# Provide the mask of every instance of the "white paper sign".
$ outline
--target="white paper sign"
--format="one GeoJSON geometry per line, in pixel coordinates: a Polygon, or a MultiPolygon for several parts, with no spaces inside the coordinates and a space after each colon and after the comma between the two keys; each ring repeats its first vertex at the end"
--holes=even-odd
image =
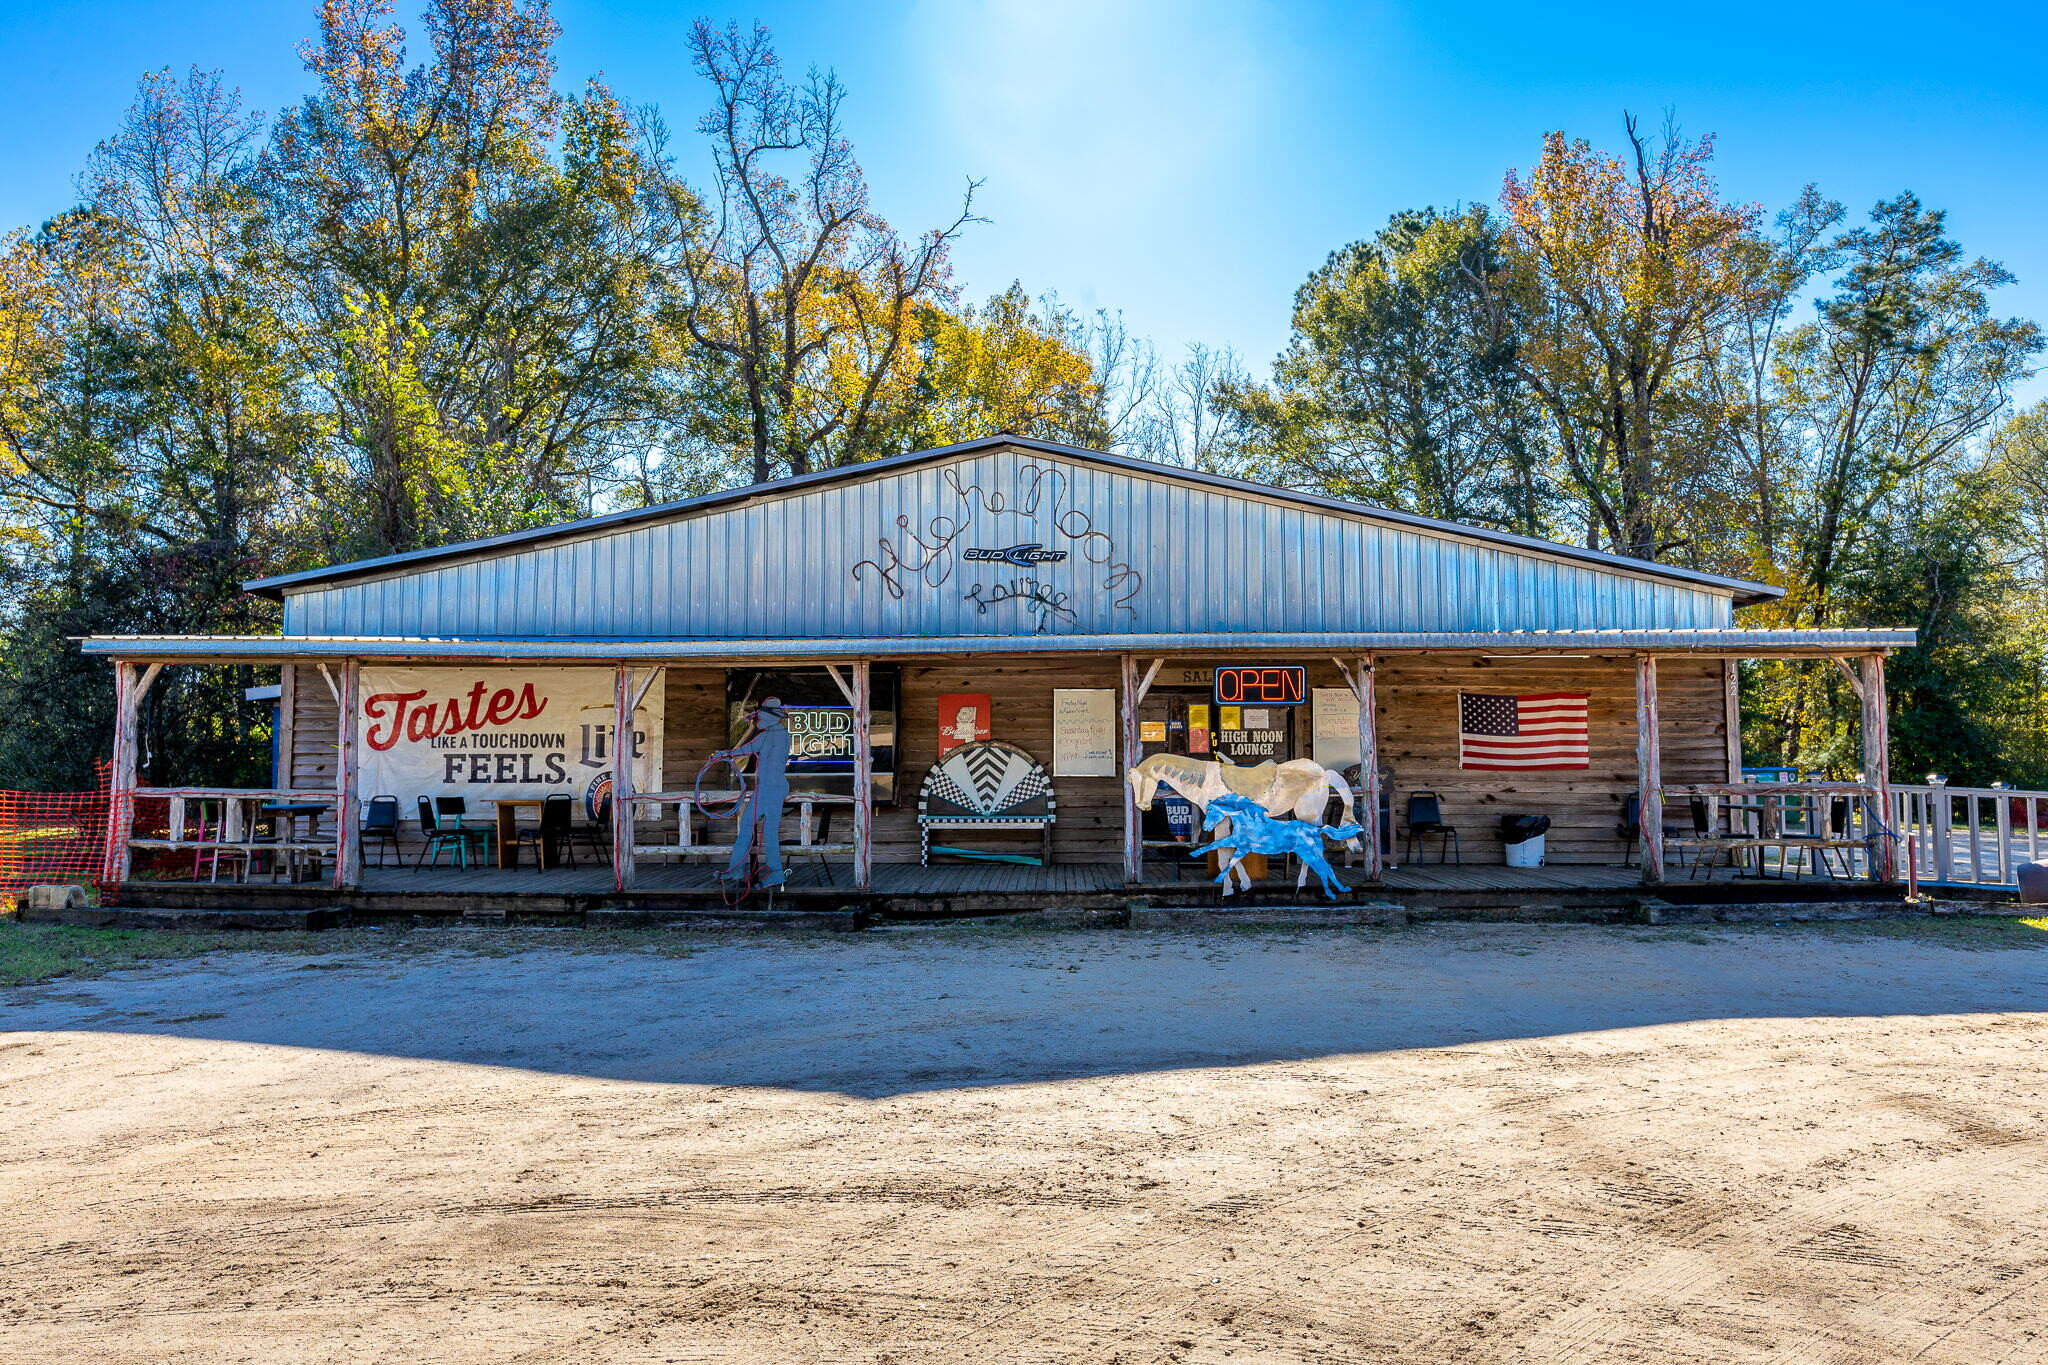
{"type": "MultiPolygon", "coordinates": [[[[464,795],[473,805],[501,797],[541,798],[558,792],[570,794],[589,807],[600,784],[609,788],[615,676],[609,668],[515,669],[489,667],[365,667],[361,670],[358,727],[358,790],[364,799],[383,794],[396,795],[408,817],[418,796],[464,795]]],[[[634,717],[634,783],[637,791],[661,791],[664,690],[659,680],[648,689],[634,717]]]]}
{"type": "Polygon", "coordinates": [[[1359,699],[1349,688],[1315,688],[1312,695],[1312,751],[1315,761],[1326,767],[1340,770],[1360,762],[1360,748],[1358,731],[1359,699]]]}
{"type": "Polygon", "coordinates": [[[1058,776],[1118,776],[1116,733],[1116,692],[1109,689],[1054,689],[1053,694],[1053,775],[1058,776]]]}

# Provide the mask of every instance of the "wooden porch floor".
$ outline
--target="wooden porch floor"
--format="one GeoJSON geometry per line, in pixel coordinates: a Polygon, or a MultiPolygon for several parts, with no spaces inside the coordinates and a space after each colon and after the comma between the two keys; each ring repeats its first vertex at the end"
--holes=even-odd
{"type": "MultiPolygon", "coordinates": [[[[928,867],[880,862],[873,867],[873,893],[886,896],[1013,894],[1091,895],[1125,891],[1121,864],[1102,862],[1045,866],[948,863],[928,867]]],[[[1622,866],[1558,865],[1529,869],[1483,864],[1430,864],[1388,869],[1380,885],[1388,892],[1505,892],[1538,895],[1630,890],[1642,886],[1638,869],[1622,866]]],[[[587,864],[578,868],[537,869],[365,867],[362,890],[376,893],[601,895],[613,890],[610,866],[587,864]]],[[[642,863],[637,869],[636,892],[719,893],[713,864],[642,863]]],[[[786,867],[788,891],[814,894],[853,890],[852,870],[847,864],[791,861],[786,867]]],[[[1759,887],[1803,883],[1814,887],[1862,885],[1806,876],[1754,878],[1719,868],[1696,880],[1679,875],[1665,884],[1672,889],[1740,882],[1759,887]]],[[[1147,889],[1182,887],[1194,892],[1211,884],[1199,867],[1180,868],[1147,861],[1147,889]]],[[[1337,875],[1349,887],[1364,882],[1359,868],[1340,868],[1337,875]]],[[[1292,881],[1276,873],[1260,885],[1269,889],[1284,888],[1292,881]]]]}
{"type": "MultiPolygon", "coordinates": [[[[1096,894],[1123,889],[1122,866],[1108,863],[1058,864],[1048,867],[1001,864],[949,864],[931,867],[881,862],[873,867],[874,892],[885,895],[1023,893],[1096,894]]],[[[414,892],[438,894],[511,893],[581,895],[610,893],[614,878],[609,865],[554,869],[430,868],[415,872],[409,868],[365,866],[362,889],[382,893],[414,892]]],[[[718,867],[708,863],[642,863],[636,867],[635,891],[718,894],[724,885],[713,878],[718,867]]],[[[785,867],[788,891],[810,893],[854,890],[853,869],[845,862],[789,861],[785,867]]]]}

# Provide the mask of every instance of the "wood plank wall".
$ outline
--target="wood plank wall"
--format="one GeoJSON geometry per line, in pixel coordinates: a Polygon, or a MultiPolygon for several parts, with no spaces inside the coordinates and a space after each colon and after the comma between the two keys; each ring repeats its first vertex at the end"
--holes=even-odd
{"type": "Polygon", "coordinates": [[[337,710],[333,694],[317,667],[305,664],[285,664],[282,669],[292,674],[292,682],[281,690],[292,706],[289,729],[290,753],[283,764],[289,789],[335,791],[338,777],[338,743],[337,710]]]}
{"type": "MultiPolygon", "coordinates": [[[[1377,687],[1382,756],[1394,782],[1397,856],[1407,793],[1424,788],[1441,794],[1446,819],[1460,828],[1467,862],[1499,862],[1498,817],[1523,812],[1550,815],[1549,860],[1569,864],[1617,863],[1625,853],[1618,829],[1625,799],[1634,789],[1634,664],[1629,658],[1485,658],[1474,655],[1381,655],[1377,687]],[[1583,771],[1496,773],[1461,771],[1457,761],[1458,692],[1579,691],[1589,695],[1591,766],[1583,771]]],[[[994,733],[1050,765],[1052,691],[1056,688],[1115,688],[1118,674],[1115,657],[992,658],[903,665],[896,806],[876,811],[876,861],[915,862],[919,843],[915,815],[918,787],[937,754],[937,697],[948,692],[989,692],[994,733]]],[[[1659,663],[1661,732],[1667,783],[1728,780],[1727,718],[1720,661],[1665,657],[1659,663]]],[[[666,670],[664,786],[687,791],[706,756],[723,745],[724,668],[676,665],[666,670]]],[[[1058,778],[1054,856],[1065,862],[1115,862],[1121,855],[1121,782],[1116,778],[1058,778]]],[[[335,710],[331,693],[314,667],[296,665],[289,770],[293,787],[333,790],[335,775],[335,710]]],[[[1341,687],[1343,681],[1329,660],[1308,661],[1311,687],[1341,687]]],[[[976,833],[977,846],[1026,848],[1036,841],[976,833]]],[[[1298,745],[1307,757],[1309,716],[1297,720],[1298,745]]],[[[398,793],[409,818],[411,793],[398,793]]],[[[835,823],[834,838],[851,837],[835,823]]]]}
{"type": "MultiPolygon", "coordinates": [[[[1619,863],[1626,851],[1618,831],[1627,797],[1635,791],[1635,671],[1631,659],[1514,658],[1448,655],[1390,656],[1381,657],[1378,673],[1379,733],[1383,763],[1392,776],[1397,859],[1408,793],[1423,788],[1440,793],[1446,821],[1458,826],[1467,862],[1500,862],[1498,820],[1504,814],[1546,814],[1553,820],[1545,851],[1550,862],[1573,864],[1619,863]],[[1581,770],[1510,773],[1461,770],[1458,765],[1458,692],[1518,694],[1555,691],[1584,692],[1589,698],[1590,767],[1581,770]]],[[[1665,657],[1659,660],[1659,705],[1664,777],[1669,783],[1728,780],[1725,699],[1719,661],[1665,657]]]]}
{"type": "MultiPolygon", "coordinates": [[[[915,862],[920,854],[915,801],[925,773],[937,758],[937,697],[950,692],[988,692],[992,700],[994,736],[1018,745],[1047,765],[1051,764],[1052,692],[1055,688],[1115,688],[1118,672],[1114,658],[1004,659],[930,665],[907,661],[901,665],[903,713],[898,725],[897,804],[876,810],[874,858],[879,862],[915,862]]],[[[723,668],[671,667],[667,676],[663,783],[672,790],[689,790],[705,757],[726,743],[722,717],[726,679],[723,668]]],[[[1054,828],[1054,859],[1072,862],[1114,861],[1121,855],[1121,781],[1113,778],[1061,778],[1057,785],[1059,816],[1054,828]]],[[[974,845],[1036,852],[1036,837],[974,831],[974,845]]],[[[834,839],[851,837],[843,812],[835,815],[834,839]]],[[[793,840],[793,817],[784,833],[793,840]]]]}

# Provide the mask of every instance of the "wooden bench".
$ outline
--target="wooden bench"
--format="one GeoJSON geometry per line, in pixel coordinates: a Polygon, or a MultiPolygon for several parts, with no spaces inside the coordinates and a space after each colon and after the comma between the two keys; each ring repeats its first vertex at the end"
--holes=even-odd
{"type": "Polygon", "coordinates": [[[1056,818],[1056,797],[1049,775],[1025,750],[1002,741],[988,740],[961,745],[928,770],[919,793],[920,864],[928,866],[931,853],[996,860],[1019,860],[1046,865],[1051,863],[1051,830],[1056,818]],[[1042,847],[1038,858],[945,847],[934,850],[931,840],[933,830],[1038,830],[1042,847]]]}

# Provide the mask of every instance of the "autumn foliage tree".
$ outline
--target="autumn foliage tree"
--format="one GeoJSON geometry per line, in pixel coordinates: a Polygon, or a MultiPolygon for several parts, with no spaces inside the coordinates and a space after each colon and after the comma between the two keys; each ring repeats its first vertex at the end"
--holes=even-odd
{"type": "Polygon", "coordinates": [[[1713,140],[1686,141],[1672,132],[1654,144],[1631,117],[1626,121],[1627,155],[1614,156],[1552,132],[1535,167],[1525,175],[1509,171],[1501,196],[1506,218],[1506,272],[1483,278],[1497,335],[1513,339],[1518,371],[1547,414],[1567,486],[1584,511],[1588,541],[1633,556],[1658,559],[1691,538],[1687,525],[1706,487],[1718,415],[1687,384],[1690,370],[1718,345],[1723,329],[1745,313],[1757,286],[1752,236],[1760,211],[1723,202],[1706,168],[1713,140]]]}
{"type": "MultiPolygon", "coordinates": [[[[1908,193],[1881,200],[1861,225],[1810,185],[1767,224],[1758,209],[1725,201],[1708,173],[1712,139],[1647,138],[1630,118],[1620,155],[1552,133],[1529,171],[1508,173],[1499,209],[1398,214],[1386,230],[1336,251],[1297,293],[1293,336],[1265,383],[1220,383],[1210,401],[1243,421],[1245,447],[1277,481],[1771,582],[1786,595],[1746,613],[1757,626],[1822,627],[1862,621],[1915,627],[1922,645],[1893,660],[1894,738],[1899,770],[1936,769],[1964,779],[2048,783],[2048,630],[2042,614],[2040,414],[2023,414],[2002,429],[2016,385],[2036,367],[2043,339],[2032,322],[1999,316],[1993,302],[2011,275],[1951,241],[1942,215],[1908,193]]],[[[1857,701],[1832,665],[1759,661],[1743,670],[1749,751],[1758,760],[1844,775],[1857,769],[1857,701]]]]}
{"type": "MultiPolygon", "coordinates": [[[[244,579],[339,558],[397,552],[982,433],[984,423],[1071,432],[1097,405],[1085,339],[1065,314],[1006,294],[982,309],[960,304],[947,273],[946,249],[970,216],[906,244],[874,209],[842,122],[843,90],[826,74],[785,86],[765,32],[699,28],[695,53],[716,111],[707,124],[719,168],[701,190],[680,173],[658,113],[630,107],[601,82],[558,88],[555,22],[546,0],[425,0],[416,34],[398,24],[391,0],[323,0],[303,53],[312,91],[275,118],[248,113],[220,75],[146,76],[134,107],[87,166],[79,205],[0,241],[0,699],[18,724],[0,729],[0,785],[83,784],[105,743],[107,674],[81,660],[69,636],[97,632],[261,631],[275,627],[274,605],[239,590],[244,579]]],[[[153,689],[144,749],[192,781],[259,781],[265,713],[243,699],[235,670],[178,670],[153,689]]]]}

